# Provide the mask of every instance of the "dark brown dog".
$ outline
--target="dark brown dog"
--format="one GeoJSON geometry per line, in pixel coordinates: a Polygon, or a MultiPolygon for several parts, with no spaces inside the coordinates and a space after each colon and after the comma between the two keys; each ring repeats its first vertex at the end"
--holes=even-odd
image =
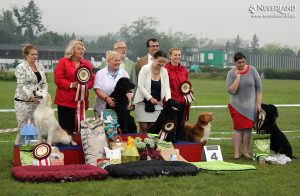
{"type": "Polygon", "coordinates": [[[210,123],[214,118],[212,111],[211,113],[201,113],[198,118],[197,122],[193,125],[185,125],[183,131],[184,129],[184,135],[186,140],[188,141],[201,143],[202,145],[206,145],[207,141],[209,137],[211,127],[210,123]]]}

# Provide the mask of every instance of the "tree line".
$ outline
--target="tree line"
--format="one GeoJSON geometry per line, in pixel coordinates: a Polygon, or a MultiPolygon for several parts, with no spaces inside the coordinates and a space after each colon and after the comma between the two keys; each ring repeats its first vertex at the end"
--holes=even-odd
{"type": "MultiPolygon", "coordinates": [[[[205,50],[223,49],[235,51],[241,51],[247,54],[251,53],[258,54],[267,54],[287,56],[300,56],[300,50],[296,51],[293,50],[288,47],[284,47],[279,44],[267,44],[262,47],[260,45],[258,36],[255,34],[250,42],[244,40],[238,35],[232,39],[211,39],[207,37],[198,36],[181,32],[172,32],[172,29],[167,32],[159,32],[157,29],[159,22],[155,17],[150,17],[142,16],[130,24],[126,24],[121,27],[118,32],[112,33],[111,32],[104,35],[99,35],[96,40],[89,41],[85,41],[86,47],[88,49],[110,50],[116,41],[123,40],[127,43],[128,49],[128,56],[134,60],[138,57],[142,57],[146,52],[146,48],[145,43],[148,38],[155,37],[160,41],[160,47],[165,51],[169,48],[176,46],[181,48],[186,47],[196,47],[205,50]]],[[[41,11],[39,9],[34,0],[30,0],[27,5],[20,8],[14,7],[9,10],[3,10],[0,14],[0,43],[5,44],[15,44],[32,43],[38,45],[66,46],[69,41],[78,37],[75,33],[70,34],[66,33],[62,35],[47,29],[43,23],[41,11]]]]}

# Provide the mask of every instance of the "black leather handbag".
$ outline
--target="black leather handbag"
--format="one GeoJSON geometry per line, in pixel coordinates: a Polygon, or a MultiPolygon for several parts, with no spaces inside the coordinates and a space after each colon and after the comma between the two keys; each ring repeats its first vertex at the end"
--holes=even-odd
{"type": "Polygon", "coordinates": [[[145,103],[145,112],[147,112],[151,113],[155,111],[155,107],[154,106],[151,102],[146,100],[145,98],[143,102],[145,103]]]}

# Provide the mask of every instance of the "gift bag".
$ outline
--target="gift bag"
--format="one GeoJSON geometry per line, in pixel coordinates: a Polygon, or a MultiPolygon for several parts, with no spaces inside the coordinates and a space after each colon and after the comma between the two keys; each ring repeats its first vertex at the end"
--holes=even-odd
{"type": "Polygon", "coordinates": [[[174,149],[172,142],[168,142],[163,140],[157,140],[157,149],[161,151],[161,150],[168,149],[174,149]]]}
{"type": "Polygon", "coordinates": [[[127,147],[124,150],[122,154],[122,163],[130,162],[134,161],[138,161],[140,160],[140,156],[136,147],[133,142],[133,138],[132,137],[128,137],[127,147]]]}
{"type": "Polygon", "coordinates": [[[24,125],[20,131],[20,136],[19,136],[21,140],[22,141],[20,141],[22,145],[27,145],[29,144],[31,140],[37,140],[38,137],[38,133],[36,128],[32,125],[30,119],[29,119],[27,123],[27,124],[24,125]]]}
{"type": "Polygon", "coordinates": [[[111,142],[109,143],[110,149],[114,150],[118,149],[122,151],[127,147],[127,142],[123,142],[121,137],[119,136],[117,136],[117,139],[113,142],[111,142]]]}
{"type": "Polygon", "coordinates": [[[88,120],[81,121],[81,135],[82,145],[84,153],[85,159],[85,163],[91,165],[97,165],[97,159],[102,158],[104,154],[104,147],[108,147],[107,142],[106,134],[105,134],[103,122],[99,119],[94,119],[96,120],[86,121],[88,120]]]}
{"type": "Polygon", "coordinates": [[[173,149],[167,148],[169,149],[165,149],[161,151],[161,158],[162,156],[163,160],[168,161],[178,161],[189,162],[183,158],[180,154],[178,149],[173,149]]]}
{"type": "Polygon", "coordinates": [[[56,147],[52,147],[51,153],[50,156],[50,161],[51,165],[64,165],[64,154],[60,152],[58,148],[56,147]]]}
{"type": "Polygon", "coordinates": [[[105,147],[104,150],[105,150],[106,158],[108,158],[110,160],[110,164],[117,164],[121,163],[121,150],[119,149],[111,150],[107,147],[105,147]]]}
{"type": "Polygon", "coordinates": [[[268,134],[257,134],[253,136],[253,159],[256,160],[261,156],[269,156],[270,154],[270,135],[268,134]]]}
{"type": "Polygon", "coordinates": [[[33,155],[33,150],[35,146],[36,145],[20,145],[20,157],[21,163],[23,166],[28,165],[33,165],[33,163],[35,159],[33,155]]]}

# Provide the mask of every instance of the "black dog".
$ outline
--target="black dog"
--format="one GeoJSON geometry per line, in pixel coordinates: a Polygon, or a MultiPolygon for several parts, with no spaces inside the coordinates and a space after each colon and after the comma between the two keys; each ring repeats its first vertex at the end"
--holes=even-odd
{"type": "Polygon", "coordinates": [[[278,127],[276,123],[276,118],[279,116],[278,113],[277,107],[271,104],[262,104],[261,106],[262,108],[266,113],[265,119],[260,129],[261,130],[265,130],[267,134],[270,134],[270,149],[274,151],[276,153],[284,154],[290,158],[294,158],[292,154],[292,148],[289,142],[286,137],[283,133],[278,127]]]}
{"type": "MultiPolygon", "coordinates": [[[[148,132],[153,133],[159,133],[162,128],[162,125],[168,120],[173,120],[177,121],[177,113],[180,109],[180,105],[177,101],[173,99],[169,99],[166,103],[163,109],[155,122],[153,123],[148,132]]],[[[168,135],[167,141],[168,139],[169,141],[171,137],[172,136],[168,136],[174,134],[172,133],[168,135]]]]}
{"type": "Polygon", "coordinates": [[[130,114],[130,110],[128,110],[129,101],[127,96],[125,95],[128,93],[132,92],[132,91],[135,87],[135,85],[128,78],[124,77],[122,77],[117,82],[113,92],[112,92],[110,96],[114,99],[115,103],[115,107],[110,107],[107,103],[105,108],[109,109],[113,109],[116,113],[118,118],[118,122],[120,126],[121,131],[124,133],[136,133],[137,131],[137,127],[135,123],[134,119],[130,114]]]}

